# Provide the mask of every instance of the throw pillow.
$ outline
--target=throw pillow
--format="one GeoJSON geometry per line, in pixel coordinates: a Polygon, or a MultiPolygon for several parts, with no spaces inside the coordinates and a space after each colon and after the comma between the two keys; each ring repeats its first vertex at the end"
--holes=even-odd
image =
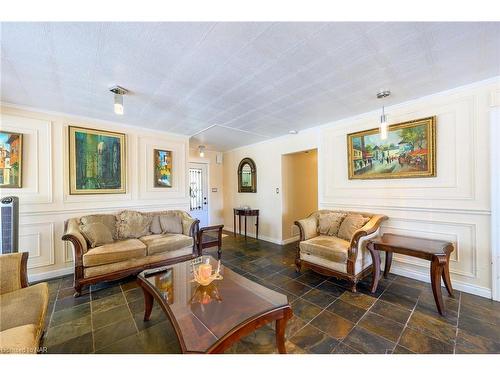
{"type": "Polygon", "coordinates": [[[319,233],[324,235],[337,236],[340,226],[342,222],[347,215],[346,213],[336,212],[331,212],[329,213],[323,213],[319,215],[319,233]]]}
{"type": "Polygon", "coordinates": [[[338,237],[343,239],[347,241],[351,241],[352,237],[355,232],[366,224],[370,219],[369,217],[365,217],[359,214],[348,214],[342,222],[338,231],[338,237]]]}
{"type": "Polygon", "coordinates": [[[171,214],[167,215],[160,215],[159,219],[163,233],[167,233],[182,234],[183,232],[182,220],[178,215],[174,214],[171,214]]]}
{"type": "Polygon", "coordinates": [[[150,225],[153,218],[149,215],[134,211],[126,211],[128,210],[120,212],[117,216],[117,234],[119,239],[138,238],[150,234],[150,225]]]}
{"type": "Polygon", "coordinates": [[[92,248],[100,246],[114,242],[112,234],[108,227],[104,224],[99,222],[92,222],[94,223],[84,224],[80,225],[80,230],[87,241],[92,248]]]}
{"type": "Polygon", "coordinates": [[[151,222],[150,231],[153,234],[160,234],[163,232],[162,229],[160,221],[160,215],[154,215],[151,222]]]}
{"type": "Polygon", "coordinates": [[[87,215],[80,218],[80,223],[83,225],[87,225],[93,223],[101,223],[105,225],[110,231],[114,239],[117,239],[116,226],[116,216],[112,214],[94,214],[92,215],[87,215]]]}

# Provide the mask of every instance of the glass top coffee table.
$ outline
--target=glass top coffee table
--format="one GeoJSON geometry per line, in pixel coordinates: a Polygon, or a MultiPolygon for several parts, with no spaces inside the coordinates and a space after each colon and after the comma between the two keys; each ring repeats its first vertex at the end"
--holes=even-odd
{"type": "MultiPolygon", "coordinates": [[[[286,353],[285,344],[285,330],[287,321],[292,315],[292,310],[288,302],[287,296],[269,289],[244,277],[224,266],[220,265],[220,273],[224,279],[214,281],[207,286],[202,286],[193,281],[192,260],[176,264],[144,271],[138,275],[138,282],[143,290],[145,298],[145,308],[144,321],[149,320],[154,300],[158,302],[172,323],[183,353],[222,353],[241,338],[270,322],[276,321],[276,343],[279,353],[286,353]]],[[[207,259],[215,270],[218,264],[214,258],[203,256],[207,259]]]]}

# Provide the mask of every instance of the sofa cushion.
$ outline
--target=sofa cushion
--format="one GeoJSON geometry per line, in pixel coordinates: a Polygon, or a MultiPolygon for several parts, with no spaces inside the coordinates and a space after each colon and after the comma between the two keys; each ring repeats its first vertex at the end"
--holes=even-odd
{"type": "Polygon", "coordinates": [[[117,235],[118,239],[137,238],[150,234],[149,230],[152,218],[150,215],[135,211],[126,210],[121,212],[117,215],[117,235]]]}
{"type": "Polygon", "coordinates": [[[342,222],[347,215],[346,213],[336,212],[331,212],[329,213],[323,213],[319,214],[318,223],[319,221],[319,233],[324,235],[337,236],[340,226],[342,222]]]}
{"type": "Polygon", "coordinates": [[[106,264],[117,262],[134,258],[137,258],[146,256],[146,245],[138,239],[128,239],[100,246],[89,250],[83,256],[83,264],[85,267],[89,267],[106,264]]]}
{"type": "Polygon", "coordinates": [[[147,248],[147,255],[150,255],[178,250],[187,247],[193,247],[193,238],[182,234],[162,234],[160,235],[151,235],[142,237],[139,239],[146,244],[147,248]]]}
{"type": "Polygon", "coordinates": [[[153,215],[150,227],[150,232],[153,234],[160,234],[163,232],[162,229],[160,222],[160,215],[153,215]]]}
{"type": "Polygon", "coordinates": [[[0,331],[4,331],[14,327],[33,324],[36,328],[35,336],[39,339],[43,330],[49,298],[48,286],[47,283],[39,283],[26,288],[18,289],[18,290],[0,295],[0,331]]]}
{"type": "Polygon", "coordinates": [[[351,241],[352,237],[355,232],[366,224],[370,219],[369,217],[365,217],[359,214],[348,214],[342,222],[339,229],[338,233],[338,237],[343,239],[347,241],[351,241]]]}
{"type": "Polygon", "coordinates": [[[107,244],[114,242],[112,233],[107,226],[102,223],[98,222],[91,223],[85,224],[80,225],[80,230],[91,247],[95,247],[107,244]]]}
{"type": "Polygon", "coordinates": [[[91,215],[87,215],[80,218],[80,222],[82,225],[86,225],[94,223],[102,223],[108,228],[112,235],[113,239],[117,239],[116,215],[112,214],[95,214],[91,215]]]}
{"type": "Polygon", "coordinates": [[[349,242],[337,237],[325,235],[321,235],[299,243],[299,247],[301,252],[334,262],[342,263],[347,262],[349,242]]]}
{"type": "Polygon", "coordinates": [[[15,327],[0,332],[0,353],[7,354],[36,354],[38,348],[37,327],[34,323],[15,327]]]}
{"type": "Polygon", "coordinates": [[[156,254],[155,255],[132,259],[124,261],[97,266],[84,268],[84,274],[85,278],[95,277],[133,268],[137,268],[140,267],[144,269],[155,267],[158,267],[158,262],[165,262],[169,260],[175,260],[175,258],[182,257],[186,260],[191,259],[193,254],[193,250],[189,248],[184,248],[178,250],[156,254]]]}
{"type": "Polygon", "coordinates": [[[167,214],[165,215],[160,215],[159,219],[163,233],[168,233],[181,234],[183,233],[182,218],[176,214],[167,214]]]}

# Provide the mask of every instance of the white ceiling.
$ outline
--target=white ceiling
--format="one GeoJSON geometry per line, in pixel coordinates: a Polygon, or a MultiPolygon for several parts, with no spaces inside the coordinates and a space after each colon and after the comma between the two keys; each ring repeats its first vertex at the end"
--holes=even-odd
{"type": "Polygon", "coordinates": [[[193,143],[201,142],[221,151],[288,133],[292,129],[300,130],[327,122],[379,108],[381,104],[374,95],[382,88],[391,90],[393,94],[385,103],[393,104],[486,78],[500,75],[500,23],[245,23],[1,23],[1,100],[5,102],[107,120],[189,135],[193,135],[215,124],[219,125],[197,135],[193,143]],[[118,116],[113,113],[112,96],[108,89],[115,83],[129,89],[133,94],[125,98],[125,116],[118,116]]]}

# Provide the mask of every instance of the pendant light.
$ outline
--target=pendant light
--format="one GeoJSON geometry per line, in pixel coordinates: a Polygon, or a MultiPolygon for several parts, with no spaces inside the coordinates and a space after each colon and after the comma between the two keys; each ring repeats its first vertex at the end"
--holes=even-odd
{"type": "Polygon", "coordinates": [[[199,155],[199,156],[203,158],[205,155],[205,146],[201,145],[199,147],[198,145],[199,155]]]}
{"type": "Polygon", "coordinates": [[[115,114],[119,115],[123,115],[124,113],[123,96],[127,94],[129,91],[122,87],[118,86],[114,86],[109,90],[114,93],[114,110],[115,114]]]}
{"type": "MultiPolygon", "coordinates": [[[[385,108],[383,104],[382,109],[382,113],[380,117],[380,138],[383,140],[387,139],[388,135],[388,121],[387,116],[385,113],[385,108]]],[[[383,90],[376,94],[378,99],[382,99],[387,97],[391,95],[391,92],[388,90],[383,90]]]]}

